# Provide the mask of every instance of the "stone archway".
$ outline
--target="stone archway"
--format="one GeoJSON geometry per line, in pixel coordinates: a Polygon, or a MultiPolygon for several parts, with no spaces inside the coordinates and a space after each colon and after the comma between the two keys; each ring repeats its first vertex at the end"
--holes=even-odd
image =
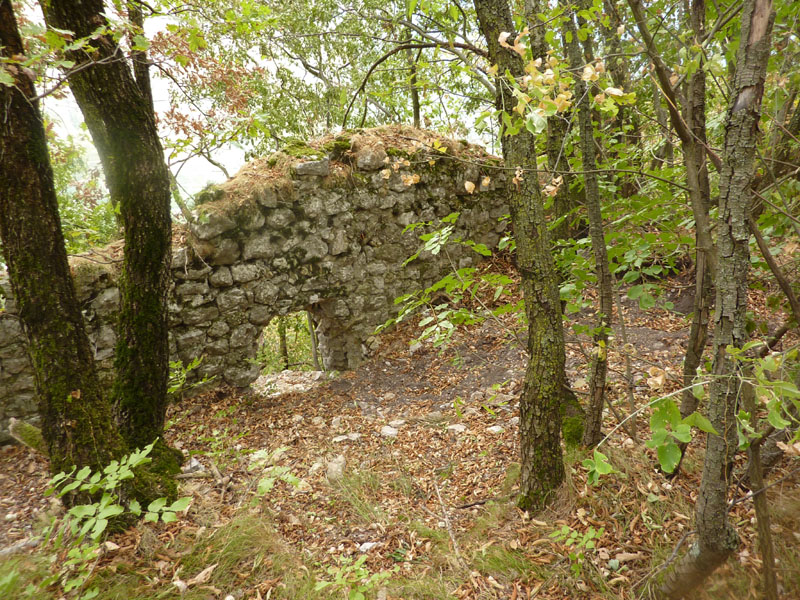
{"type": "MultiPolygon", "coordinates": [[[[500,218],[508,212],[499,160],[468,144],[441,139],[426,131],[392,127],[344,134],[309,145],[294,144],[270,157],[249,162],[233,179],[202,194],[196,222],[189,230],[176,232],[172,263],[174,282],[169,305],[171,355],[187,363],[197,356],[205,357],[198,373],[238,387],[248,386],[258,375],[259,367],[253,363],[260,331],[275,316],[310,309],[318,325],[321,357],[327,369],[353,369],[369,354],[375,328],[396,313],[394,297],[437,281],[456,264],[459,268],[476,262],[478,256],[462,246],[454,246],[446,256],[425,254],[404,268],[403,263],[419,246],[418,236],[403,231],[411,223],[431,221],[459,211],[457,236],[494,247],[507,225],[500,218]]],[[[113,320],[118,301],[113,262],[78,257],[72,261],[76,285],[100,366],[110,373],[114,344],[113,320]]],[[[11,297],[0,317],[0,440],[10,417],[26,418],[35,413],[33,379],[11,297]]],[[[0,282],[9,297],[7,283],[0,282]]]]}

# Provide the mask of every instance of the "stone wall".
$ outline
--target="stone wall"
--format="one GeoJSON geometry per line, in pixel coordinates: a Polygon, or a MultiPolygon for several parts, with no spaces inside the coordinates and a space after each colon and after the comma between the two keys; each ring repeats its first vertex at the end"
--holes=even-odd
{"type": "MultiPolygon", "coordinates": [[[[472,265],[479,255],[458,245],[436,256],[425,254],[405,267],[401,264],[420,247],[419,232],[404,233],[405,226],[460,212],[457,235],[494,247],[507,225],[501,217],[508,212],[498,162],[473,146],[436,138],[419,130],[394,128],[353,133],[308,146],[294,144],[285,152],[249,163],[231,181],[203,193],[196,224],[187,231],[176,231],[172,262],[173,282],[169,304],[171,357],[186,362],[202,355],[199,375],[215,376],[217,381],[240,387],[248,386],[260,373],[254,361],[259,334],[274,316],[309,309],[317,325],[321,354],[326,369],[352,369],[371,352],[374,328],[396,313],[394,297],[433,283],[456,266],[472,265]]],[[[95,355],[106,377],[110,380],[115,340],[114,319],[120,297],[115,283],[120,244],[97,253],[72,259],[72,269],[95,355]]],[[[5,311],[0,311],[0,442],[5,441],[8,418],[35,418],[34,382],[8,281],[0,281],[6,300],[5,311]]]]}

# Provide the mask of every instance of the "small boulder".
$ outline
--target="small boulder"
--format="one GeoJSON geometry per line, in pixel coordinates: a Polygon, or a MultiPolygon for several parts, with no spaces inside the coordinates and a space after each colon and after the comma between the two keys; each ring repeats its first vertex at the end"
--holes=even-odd
{"type": "Polygon", "coordinates": [[[381,437],[397,437],[398,433],[398,429],[397,428],[387,425],[381,428],[380,433],[381,437]]]}
{"type": "Polygon", "coordinates": [[[340,454],[330,461],[327,466],[326,476],[329,482],[333,483],[339,481],[343,478],[346,465],[346,459],[344,455],[340,454]]]}

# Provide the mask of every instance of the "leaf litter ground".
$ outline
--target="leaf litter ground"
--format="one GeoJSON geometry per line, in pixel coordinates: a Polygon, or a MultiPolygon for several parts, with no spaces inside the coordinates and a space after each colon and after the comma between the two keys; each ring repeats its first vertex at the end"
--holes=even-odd
{"type": "MultiPolygon", "coordinates": [[[[524,375],[525,355],[509,332],[519,328],[512,315],[458,332],[447,351],[409,343],[418,330],[408,323],[383,336],[380,351],[359,369],[332,378],[320,373],[288,372],[260,380],[250,391],[217,390],[171,408],[166,438],[194,459],[197,470],[183,476],[181,494],[194,497],[191,510],[174,524],[145,524],[115,537],[97,566],[103,598],[346,598],[342,586],[315,591],[315,582],[355,573],[350,579],[388,571],[388,578],[362,582],[367,598],[636,598],[645,593],[648,579],[689,531],[702,467],[702,443],[693,441],[679,477],[670,480],[657,470],[655,453],[645,447],[648,411],[641,413],[637,441],[619,428],[601,447],[619,473],[589,487],[579,450],[567,450],[568,480],[550,509],[535,515],[520,512],[512,502],[518,487],[518,399],[524,375]],[[266,470],[278,467],[300,479],[298,487],[277,479],[272,489],[260,498],[255,493],[264,468],[251,469],[257,451],[273,457],[266,470]],[[328,470],[331,462],[342,455],[346,462],[341,476],[328,470]],[[582,554],[568,541],[593,538],[582,554]],[[363,555],[362,572],[354,567],[363,555]]],[[[625,354],[630,358],[636,407],[681,388],[681,363],[688,325],[684,315],[658,310],[642,312],[628,300],[622,302],[628,344],[622,344],[619,328],[610,355],[609,397],[620,415],[630,414],[625,354]]],[[[45,461],[22,447],[0,449],[0,548],[22,541],[53,506],[43,495],[47,480],[45,461]]],[[[799,480],[786,459],[771,474],[770,496],[780,579],[787,599],[800,597],[799,480]]],[[[695,598],[759,598],[759,566],[752,502],[746,501],[733,506],[730,514],[743,540],[739,551],[695,598]]],[[[587,339],[567,332],[569,378],[578,395],[587,390],[587,339]]],[[[768,316],[763,296],[754,292],[756,311],[768,316]]],[[[607,433],[619,424],[608,410],[604,428],[607,433]]],[[[579,313],[573,318],[591,325],[591,315],[579,313]]]]}

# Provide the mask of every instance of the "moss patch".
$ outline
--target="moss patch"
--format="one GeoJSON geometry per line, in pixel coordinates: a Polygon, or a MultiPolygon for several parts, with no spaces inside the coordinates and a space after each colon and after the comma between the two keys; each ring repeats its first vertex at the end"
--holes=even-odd
{"type": "Polygon", "coordinates": [[[221,199],[224,194],[223,190],[218,186],[214,184],[209,184],[194,196],[195,205],[201,205],[221,199]]]}
{"type": "Polygon", "coordinates": [[[297,158],[316,159],[320,159],[325,157],[325,152],[322,151],[311,146],[307,143],[299,140],[291,140],[287,145],[281,148],[281,152],[289,156],[297,158]]]}

